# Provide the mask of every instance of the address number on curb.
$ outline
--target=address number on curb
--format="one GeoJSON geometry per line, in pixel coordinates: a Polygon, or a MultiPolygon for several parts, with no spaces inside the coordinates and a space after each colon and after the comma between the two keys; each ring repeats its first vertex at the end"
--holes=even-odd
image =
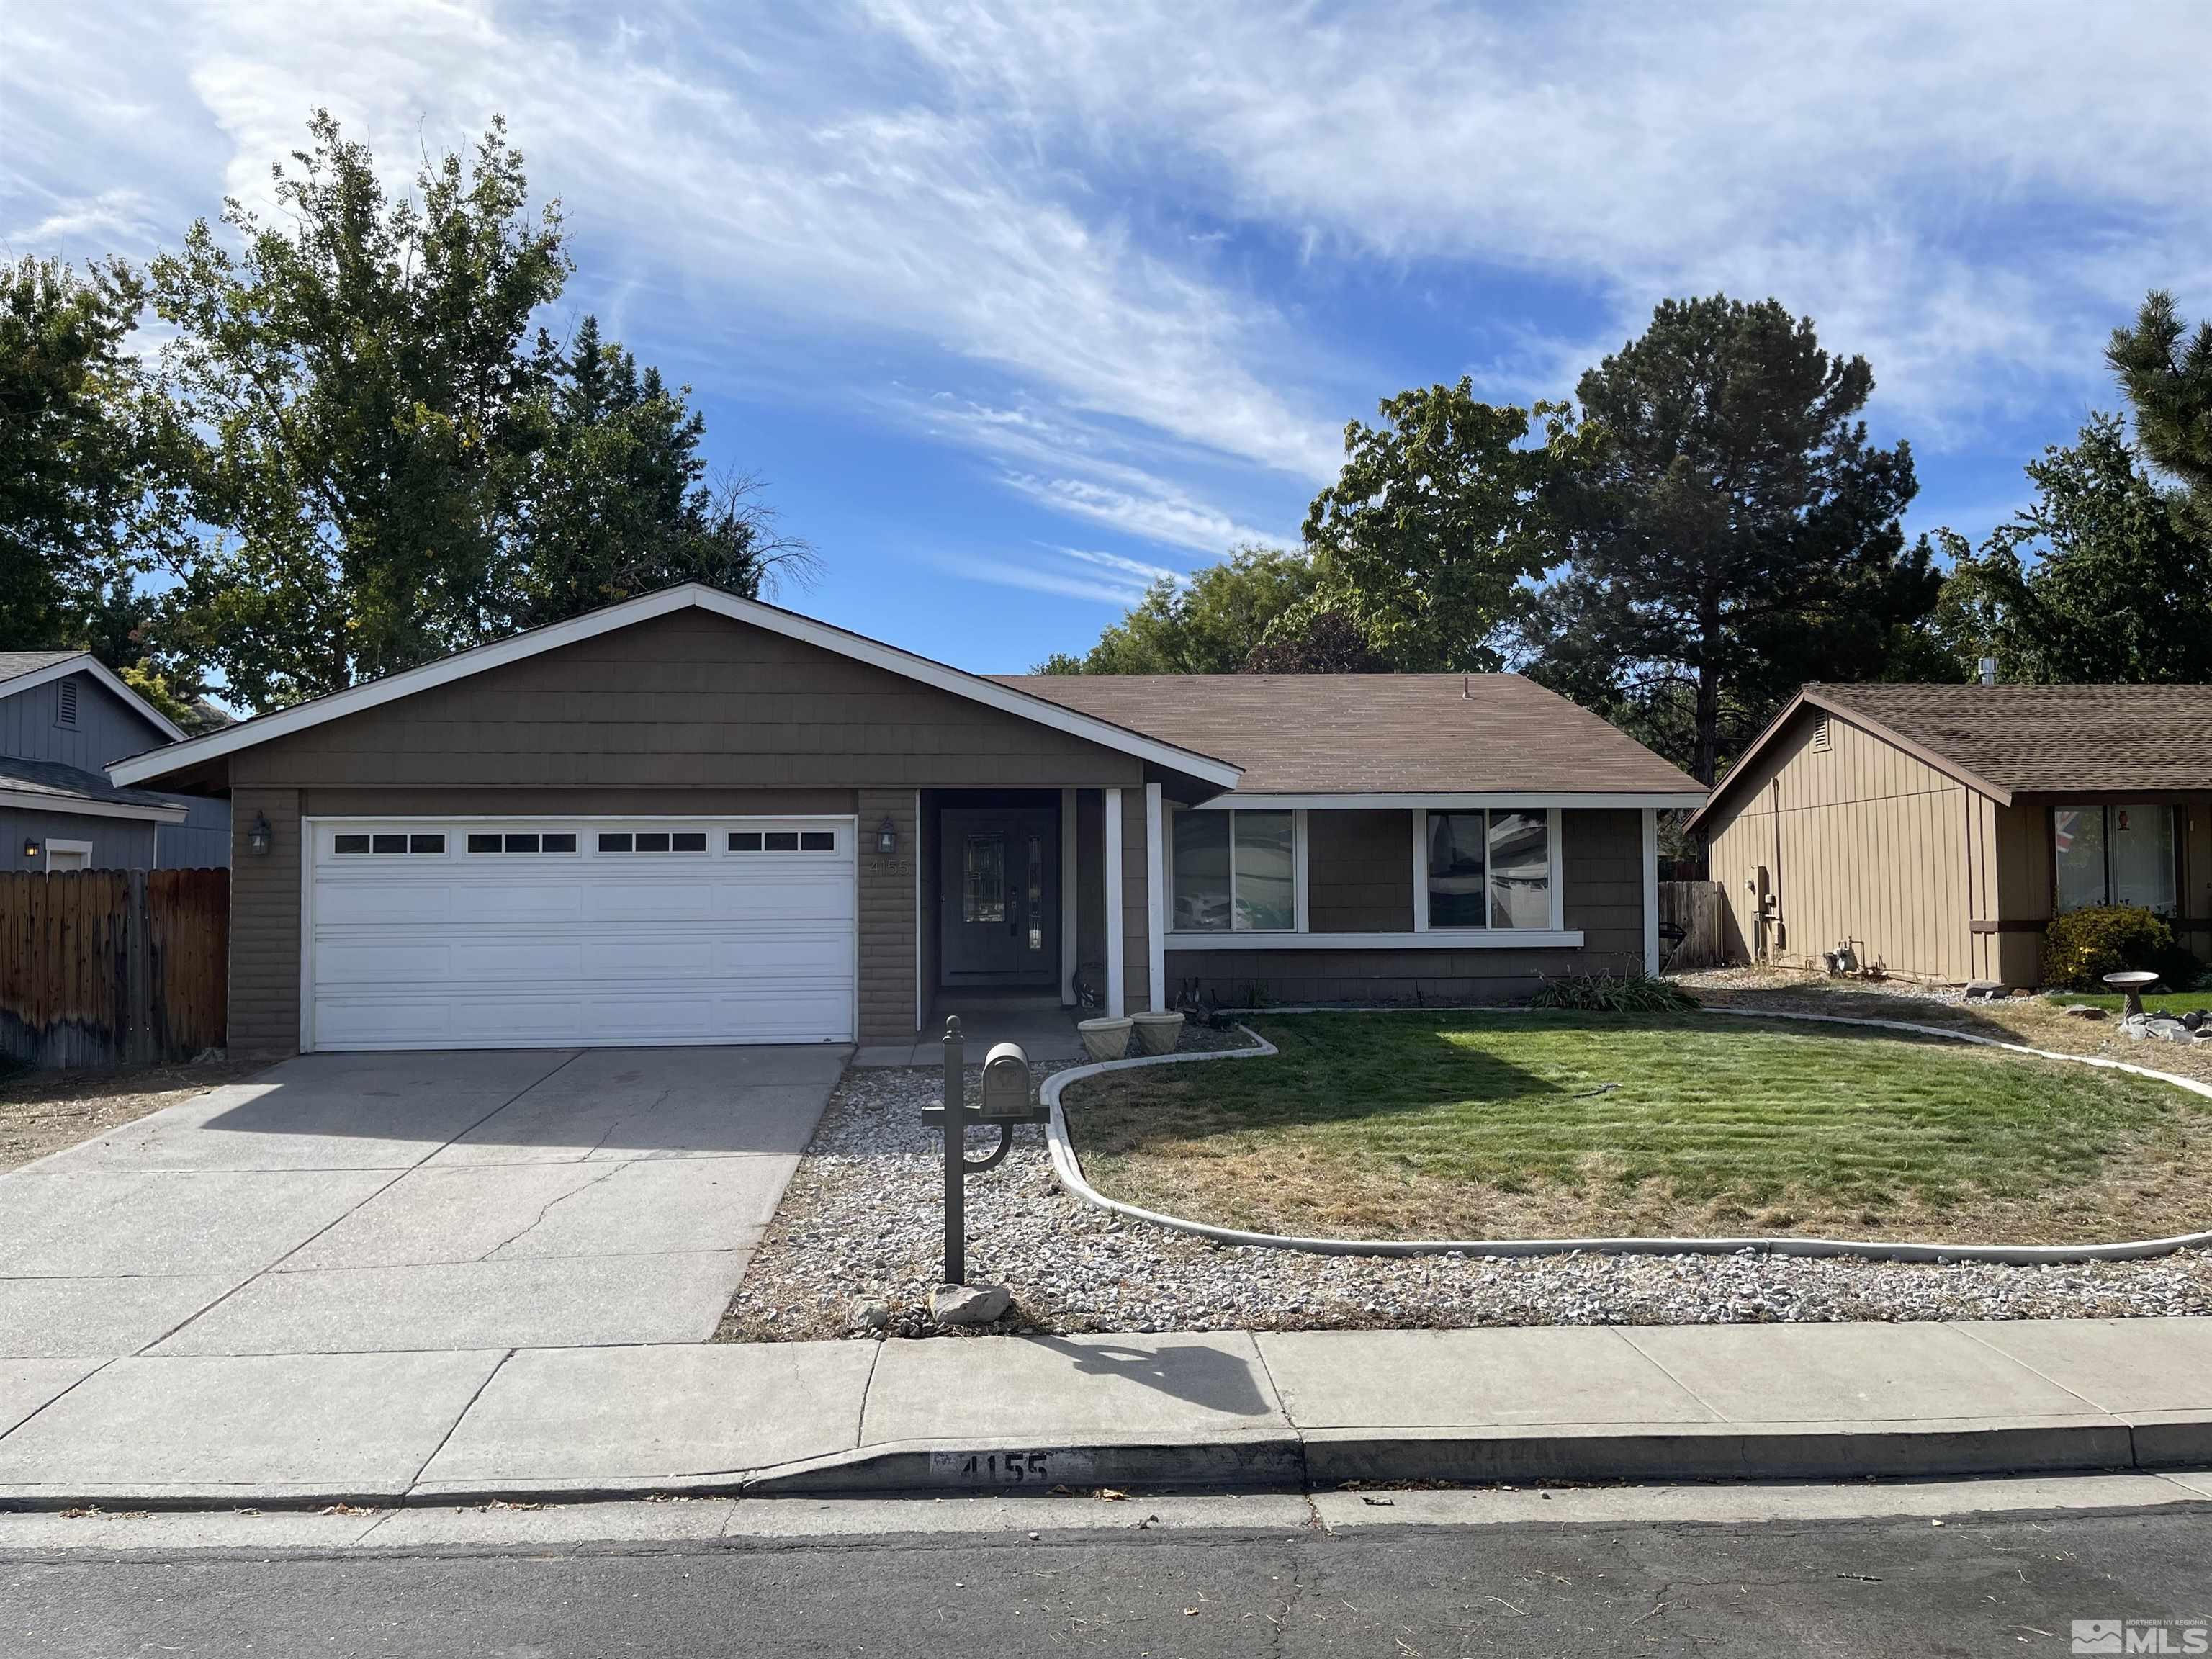
{"type": "Polygon", "coordinates": [[[932,1484],[984,1486],[1047,1486],[1091,1479],[1096,1460],[1088,1452],[1067,1450],[1029,1450],[1018,1449],[992,1449],[975,1450],[935,1450],[931,1453],[932,1484]]]}

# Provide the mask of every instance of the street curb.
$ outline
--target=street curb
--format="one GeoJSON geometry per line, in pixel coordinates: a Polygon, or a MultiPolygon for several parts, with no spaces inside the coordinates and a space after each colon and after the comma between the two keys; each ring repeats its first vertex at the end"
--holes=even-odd
{"type": "Polygon", "coordinates": [[[308,1491],[231,1486],[158,1490],[106,1486],[0,1489],[0,1514],[89,1508],[115,1513],[320,1510],[340,1504],[387,1510],[513,1504],[574,1504],[676,1498],[921,1495],[1017,1495],[1059,1488],[1212,1492],[1313,1492],[1361,1482],[1535,1483],[1717,1483],[2165,1470],[2212,1466],[2212,1416],[2184,1421],[1998,1420],[1941,1425],[1838,1424],[1256,1430],[1186,1443],[1019,1441],[1021,1453],[1042,1458],[1046,1474],[1013,1480],[970,1478],[961,1466],[987,1452],[965,1442],[901,1442],[750,1470],[599,1479],[428,1483],[401,1491],[370,1484],[308,1491]]]}
{"type": "MultiPolygon", "coordinates": [[[[1603,1237],[1486,1240],[1364,1240],[1273,1235],[1215,1225],[1156,1212],[1109,1197],[1088,1183],[1073,1150],[1060,1101],[1066,1085],[1108,1073],[1189,1061],[1269,1057],[1280,1052],[1247,1025],[1238,1025],[1257,1047],[1145,1057],[1081,1066],[1052,1074],[1040,1087],[1040,1101],[1049,1111],[1047,1137],[1056,1177],[1069,1194],[1099,1208],[1224,1244],[1328,1255],[1402,1256],[1452,1254],[1501,1258],[1528,1258],[1584,1253],[1617,1255],[1729,1255],[1747,1251],[1796,1257],[2022,1266],[2143,1259],[2212,1246],[2212,1229],[2155,1239],[2073,1246],[2027,1246],[1835,1239],[1776,1236],[1722,1237],[1603,1237]]],[[[2163,1082],[2212,1100],[2212,1085],[2119,1060],[2051,1051],[1945,1028],[1900,1021],[1735,1008],[1699,1008],[1697,1013],[1723,1018],[1763,1018],[1896,1030],[1991,1048],[2036,1058],[2083,1064],[2163,1082]]],[[[1413,1012],[1300,1006],[1266,1011],[1279,1014],[1413,1012]]],[[[1501,1007],[1451,1011],[1508,1016],[1552,1011],[1501,1007]]]]}

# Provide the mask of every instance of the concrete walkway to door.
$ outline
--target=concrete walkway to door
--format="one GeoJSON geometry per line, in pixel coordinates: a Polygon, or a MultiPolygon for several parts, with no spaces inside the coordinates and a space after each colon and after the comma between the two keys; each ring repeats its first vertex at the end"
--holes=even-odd
{"type": "Polygon", "coordinates": [[[0,1177],[0,1369],[6,1360],[102,1360],[125,1355],[271,1355],[699,1342],[710,1337],[834,1086],[849,1049],[815,1047],[498,1051],[302,1056],[0,1177]]]}

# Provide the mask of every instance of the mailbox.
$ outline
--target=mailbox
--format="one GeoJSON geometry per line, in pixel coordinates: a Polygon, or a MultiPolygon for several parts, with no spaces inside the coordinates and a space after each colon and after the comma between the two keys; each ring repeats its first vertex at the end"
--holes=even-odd
{"type": "Polygon", "coordinates": [[[997,1044],[989,1052],[982,1073],[979,1115],[982,1120],[995,1121],[1030,1121],[1034,1115],[1030,1103],[1031,1079],[1027,1054],[1018,1043],[1008,1042],[997,1044]]]}

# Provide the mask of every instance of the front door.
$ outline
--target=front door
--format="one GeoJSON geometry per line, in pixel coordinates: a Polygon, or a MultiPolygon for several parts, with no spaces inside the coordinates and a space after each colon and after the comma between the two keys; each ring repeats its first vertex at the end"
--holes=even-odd
{"type": "Polygon", "coordinates": [[[1054,807],[976,808],[946,807],[940,818],[941,973],[946,986],[1053,986],[1057,981],[1060,956],[1058,811],[1054,807]]]}

